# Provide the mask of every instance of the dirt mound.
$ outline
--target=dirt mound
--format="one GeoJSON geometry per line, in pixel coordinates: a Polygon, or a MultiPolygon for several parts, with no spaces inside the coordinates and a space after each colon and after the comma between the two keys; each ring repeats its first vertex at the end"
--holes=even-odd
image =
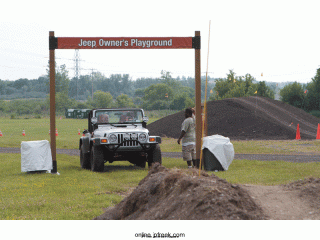
{"type": "Polygon", "coordinates": [[[265,214],[271,219],[280,220],[320,220],[320,178],[309,178],[307,179],[297,181],[284,185],[260,186],[262,185],[242,185],[242,186],[262,209],[265,214]]]}
{"type": "Polygon", "coordinates": [[[285,189],[292,190],[298,190],[299,192],[299,197],[300,197],[308,201],[311,207],[318,209],[319,214],[320,212],[320,178],[311,178],[313,177],[302,180],[301,180],[284,185],[283,185],[285,189]]]}
{"type": "MultiPolygon", "coordinates": [[[[320,119],[309,114],[298,108],[289,105],[282,102],[262,97],[242,97],[215,101],[211,101],[207,102],[208,121],[208,135],[218,134],[229,138],[233,140],[249,140],[253,139],[278,140],[282,140],[295,139],[296,135],[297,125],[299,122],[301,137],[303,139],[316,139],[317,125],[320,119]]],[[[147,126],[152,135],[157,135],[178,138],[181,130],[181,125],[184,119],[184,111],[179,112],[168,116],[152,123],[147,126]]]]}
{"type": "Polygon", "coordinates": [[[237,185],[231,184],[224,180],[219,178],[214,175],[210,176],[203,172],[198,176],[198,170],[190,170],[168,169],[158,164],[154,164],[146,177],[141,181],[136,189],[127,197],[114,207],[108,208],[105,213],[94,219],[97,220],[131,220],[135,219],[144,220],[175,220],[182,219],[187,220],[230,219],[267,219],[262,210],[253,200],[248,194],[247,191],[237,185]]]}

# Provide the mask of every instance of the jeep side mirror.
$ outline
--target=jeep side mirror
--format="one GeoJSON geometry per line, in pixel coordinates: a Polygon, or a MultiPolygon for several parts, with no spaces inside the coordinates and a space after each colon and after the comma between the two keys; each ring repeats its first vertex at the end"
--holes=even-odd
{"type": "Polygon", "coordinates": [[[92,117],[91,120],[92,123],[95,124],[98,122],[97,118],[96,117],[92,117]]]}
{"type": "Polygon", "coordinates": [[[146,116],[143,117],[143,122],[145,122],[145,123],[149,121],[149,118],[146,116]]]}

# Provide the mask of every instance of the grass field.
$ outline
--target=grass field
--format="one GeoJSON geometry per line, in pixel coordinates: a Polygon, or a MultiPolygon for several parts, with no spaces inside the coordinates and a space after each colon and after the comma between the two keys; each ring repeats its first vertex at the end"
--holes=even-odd
{"type": "MultiPolygon", "coordinates": [[[[105,208],[113,206],[121,201],[129,190],[135,188],[138,184],[148,173],[147,169],[138,168],[127,162],[117,162],[106,165],[108,170],[102,173],[97,173],[81,169],[79,163],[79,157],[57,154],[57,162],[59,175],[46,173],[40,174],[30,174],[21,172],[21,165],[20,154],[0,154],[0,166],[1,170],[0,181],[0,190],[1,194],[0,201],[0,219],[57,219],[61,220],[66,219],[91,219],[103,213],[105,208]]],[[[230,166],[228,171],[213,173],[218,176],[232,183],[242,183],[267,185],[282,184],[312,176],[315,177],[320,177],[320,163],[290,163],[279,161],[268,162],[243,160],[234,160],[230,166]]],[[[168,168],[177,168],[186,169],[187,165],[182,159],[168,158],[163,158],[163,165],[168,168]]]]}
{"type": "MultiPolygon", "coordinates": [[[[129,190],[135,188],[142,179],[148,174],[148,170],[138,168],[127,162],[116,162],[112,164],[106,164],[108,171],[101,173],[96,173],[80,168],[79,157],[57,154],[57,164],[60,175],[48,174],[29,174],[21,172],[21,154],[0,154],[0,190],[1,194],[0,201],[0,219],[91,219],[103,213],[105,208],[112,206],[120,202],[129,190]]],[[[227,180],[232,183],[269,185],[282,184],[309,177],[320,177],[320,163],[293,163],[277,161],[234,160],[230,166],[228,171],[215,173],[209,172],[227,180]]],[[[0,147],[20,147],[21,141],[25,141],[49,139],[49,119],[0,119],[0,129],[4,135],[0,140],[0,147]],[[22,137],[22,129],[26,130],[26,136],[22,137]]],[[[296,154],[301,153],[319,154],[320,141],[232,141],[236,153],[296,154]]],[[[74,119],[56,119],[59,136],[57,138],[57,148],[66,148],[70,149],[77,148],[79,139],[78,130],[86,128],[87,121],[74,119]]],[[[181,152],[181,146],[177,144],[175,139],[164,138],[161,146],[162,152],[181,152]]],[[[187,165],[182,159],[172,158],[163,158],[163,165],[168,168],[179,168],[186,169],[187,165]]]]}
{"type": "MultiPolygon", "coordinates": [[[[50,140],[49,130],[50,126],[50,122],[49,119],[8,119],[0,118],[0,129],[3,133],[3,137],[0,137],[0,147],[21,147],[21,141],[50,140]],[[27,136],[22,136],[22,130],[25,130],[27,136]]],[[[320,141],[298,141],[294,140],[284,141],[264,140],[266,141],[232,141],[236,153],[282,154],[311,153],[314,154],[320,154],[320,141]]],[[[68,149],[78,149],[79,139],[82,135],[83,129],[87,129],[87,119],[56,119],[56,125],[58,132],[56,139],[57,148],[68,149]],[[81,132],[80,137],[78,133],[79,128],[81,132]]],[[[178,145],[175,139],[163,138],[163,142],[161,146],[162,151],[167,152],[181,152],[181,145],[178,145]]],[[[148,121],[151,122],[157,119],[155,118],[148,121]]]]}

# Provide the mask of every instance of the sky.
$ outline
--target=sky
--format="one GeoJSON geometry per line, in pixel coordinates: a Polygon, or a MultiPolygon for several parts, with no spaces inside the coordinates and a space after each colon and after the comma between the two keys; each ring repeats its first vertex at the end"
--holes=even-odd
{"type": "MultiPolygon", "coordinates": [[[[318,14],[320,4],[315,1],[287,1],[275,0],[261,1],[236,0],[216,1],[141,1],[137,0],[126,1],[95,1],[13,1],[2,2],[0,20],[0,80],[16,80],[22,78],[35,79],[47,73],[49,54],[48,39],[49,31],[54,31],[56,37],[193,37],[196,30],[201,32],[201,74],[216,78],[225,77],[231,68],[239,77],[249,73],[259,81],[282,82],[295,82],[306,83],[311,81],[320,65],[320,40],[318,14]]],[[[169,71],[173,77],[195,77],[194,49],[116,50],[92,50],[79,50],[81,75],[89,74],[93,71],[98,71],[107,77],[113,74],[128,74],[132,79],[152,77],[160,77],[162,70],[169,71]]],[[[56,49],[55,53],[57,65],[66,65],[71,79],[75,74],[75,50],[56,49]]]]}

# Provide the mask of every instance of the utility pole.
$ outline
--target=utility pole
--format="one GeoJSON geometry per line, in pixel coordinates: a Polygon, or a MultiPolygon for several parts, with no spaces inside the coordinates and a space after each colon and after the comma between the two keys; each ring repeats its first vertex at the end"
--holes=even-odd
{"type": "Polygon", "coordinates": [[[78,82],[80,75],[80,60],[79,49],[75,49],[74,60],[75,77],[76,79],[76,98],[78,101],[78,82]]]}
{"type": "Polygon", "coordinates": [[[92,67],[91,71],[92,71],[91,75],[92,81],[92,101],[93,99],[93,71],[94,69],[92,67]]]}

